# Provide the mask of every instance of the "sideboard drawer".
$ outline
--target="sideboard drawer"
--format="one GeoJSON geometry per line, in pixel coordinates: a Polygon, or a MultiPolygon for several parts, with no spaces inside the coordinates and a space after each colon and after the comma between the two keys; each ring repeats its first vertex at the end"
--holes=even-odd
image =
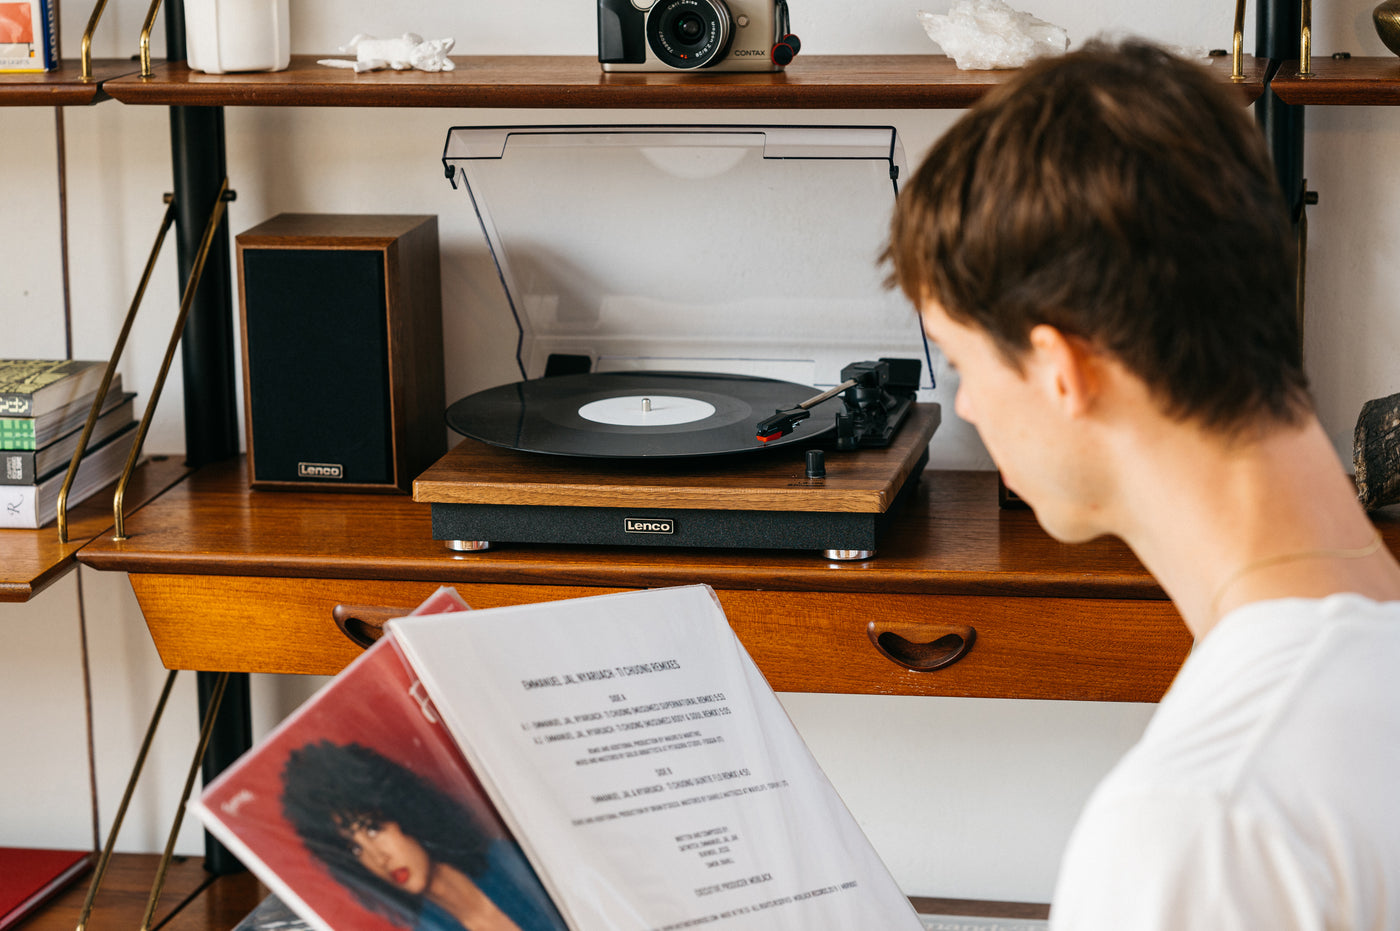
{"type": "MultiPolygon", "coordinates": [[[[717,592],[730,622],[775,689],[785,691],[1127,701],[1155,701],[1165,691],[1189,649],[1190,637],[1169,601],[729,590],[717,592]],[[924,672],[910,666],[947,664],[924,672]]],[[[337,605],[372,615],[375,606],[408,610],[439,587],[430,582],[133,574],[130,579],[163,662],[168,668],[335,674],[362,650],[335,622],[337,605]]],[[[476,609],[622,591],[586,586],[457,584],[457,591],[476,609]]]]}
{"type": "MultiPolygon", "coordinates": [[[[432,582],[226,576],[132,574],[129,579],[165,668],[334,675],[364,650],[341,630],[334,617],[336,606],[401,609],[392,613],[405,614],[441,586],[432,582]]],[[[453,586],[475,609],[603,594],[611,589],[544,585],[457,584],[453,586]]]]}
{"type": "Polygon", "coordinates": [[[729,620],[775,690],[790,691],[1151,702],[1161,698],[1190,649],[1191,637],[1170,601],[932,595],[755,592],[720,592],[729,620]],[[948,666],[917,672],[896,660],[929,652],[936,662],[964,649],[948,666]],[[885,634],[887,650],[876,645],[885,634]]]}

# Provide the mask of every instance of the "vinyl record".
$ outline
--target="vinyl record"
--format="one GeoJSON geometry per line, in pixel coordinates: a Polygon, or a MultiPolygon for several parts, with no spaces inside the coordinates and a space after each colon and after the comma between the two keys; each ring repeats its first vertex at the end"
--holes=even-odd
{"type": "Polygon", "coordinates": [[[621,459],[670,458],[729,455],[796,443],[808,443],[834,430],[834,409],[824,402],[790,434],[763,443],[756,438],[757,423],[780,409],[789,409],[817,394],[817,390],[800,384],[755,377],[687,372],[628,371],[547,377],[495,387],[461,399],[447,409],[447,422],[454,431],[490,444],[523,451],[578,457],[621,459]]]}

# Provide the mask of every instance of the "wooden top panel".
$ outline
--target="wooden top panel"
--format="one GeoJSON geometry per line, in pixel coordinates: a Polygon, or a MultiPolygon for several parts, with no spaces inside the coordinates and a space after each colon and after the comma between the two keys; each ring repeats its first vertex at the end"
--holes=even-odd
{"type": "MultiPolygon", "coordinates": [[[[875,558],[862,562],[829,562],[816,553],[764,550],[719,550],[506,544],[480,553],[453,553],[431,535],[430,507],[406,496],[250,490],[245,458],[205,466],[126,520],[127,541],[96,538],[77,553],[80,562],[101,570],[154,573],[478,583],[642,587],[704,582],[719,588],[742,590],[867,592],[1014,596],[1165,599],[1165,594],[1122,542],[1111,538],[1070,546],[1045,535],[1030,511],[999,509],[995,472],[924,471],[903,516],[894,522],[875,558]]],[[[1391,549],[1400,552],[1400,506],[1383,510],[1375,519],[1391,549]]]]}
{"type": "Polygon", "coordinates": [[[325,214],[281,213],[239,234],[235,240],[240,247],[275,248],[310,248],[386,246],[402,236],[425,224],[436,225],[436,215],[365,214],[325,214]]]}
{"type": "Polygon", "coordinates": [[[906,514],[895,521],[875,558],[864,562],[828,562],[817,553],[779,551],[511,545],[473,554],[453,553],[432,537],[429,505],[398,496],[249,490],[246,463],[242,459],[205,467],[127,520],[128,540],[96,539],[79,553],[79,561],[101,570],[153,573],[412,580],[416,581],[641,587],[705,582],[721,589],[929,593],[1163,599],[1165,595],[1122,543],[1109,539],[1070,547],[1047,537],[1030,512],[998,509],[995,473],[928,471],[916,487],[906,514]]]}
{"type": "Polygon", "coordinates": [[[864,450],[853,456],[834,451],[827,456],[827,477],[817,480],[805,478],[805,450],[801,443],[721,461],[689,458],[678,463],[623,463],[521,453],[466,439],[414,481],[414,500],[427,503],[617,507],[657,507],[694,509],[884,513],[913,470],[939,423],[938,406],[914,405],[890,448],[864,450]]]}
{"type": "Polygon", "coordinates": [[[1311,61],[1312,76],[1303,78],[1299,74],[1301,63],[1298,59],[1283,61],[1270,84],[1281,101],[1294,105],[1358,105],[1391,106],[1400,104],[1400,58],[1393,57],[1356,57],[1341,59],[1314,56],[1311,61]]]}
{"type": "MultiPolygon", "coordinates": [[[[106,91],[124,103],[154,105],[251,106],[451,107],[722,108],[938,109],[965,108],[1015,71],[961,71],[946,55],[803,55],[781,73],[603,72],[594,56],[457,56],[452,72],[384,71],[361,73],[316,64],[316,59],[341,55],[293,55],[289,68],[280,72],[211,75],[192,71],[182,62],[156,64],[149,79],[133,74],[111,82],[106,91]]],[[[1257,99],[1263,91],[1264,63],[1251,57],[1245,60],[1245,81],[1239,84],[1245,103],[1257,99]]],[[[1209,67],[1230,82],[1231,59],[1216,56],[1209,67]]]]}
{"type": "MultiPolygon", "coordinates": [[[[74,557],[78,550],[92,538],[108,531],[113,525],[112,503],[115,487],[115,482],[69,510],[68,528],[69,542],[60,544],[56,522],[38,530],[16,529],[0,529],[0,602],[25,602],[59,578],[76,564],[74,557]]],[[[125,497],[128,520],[134,511],[190,473],[180,457],[154,456],[138,467],[127,487],[125,497]]]]}
{"type": "Polygon", "coordinates": [[[104,59],[91,62],[91,79],[85,83],[82,79],[81,62],[77,60],[63,60],[58,69],[44,73],[0,73],[0,106],[83,106],[106,100],[109,96],[104,90],[104,82],[123,75],[139,71],[139,63],[125,59],[104,59]]]}

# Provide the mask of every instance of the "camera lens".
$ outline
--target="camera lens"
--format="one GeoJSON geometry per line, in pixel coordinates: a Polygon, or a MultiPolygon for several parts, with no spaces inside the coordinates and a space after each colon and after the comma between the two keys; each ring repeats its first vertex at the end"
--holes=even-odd
{"type": "Polygon", "coordinates": [[[669,67],[684,70],[702,68],[720,61],[728,50],[733,31],[730,12],[724,0],[657,0],[648,15],[646,29],[650,50],[656,58],[669,67]]]}
{"type": "Polygon", "coordinates": [[[693,44],[704,34],[704,24],[699,16],[687,13],[677,19],[675,31],[680,40],[687,44],[693,44]]]}

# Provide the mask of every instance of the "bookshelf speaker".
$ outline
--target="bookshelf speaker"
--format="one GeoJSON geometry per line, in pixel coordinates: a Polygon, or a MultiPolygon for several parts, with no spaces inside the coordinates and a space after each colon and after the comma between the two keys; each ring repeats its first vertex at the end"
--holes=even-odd
{"type": "Polygon", "coordinates": [[[240,291],[246,434],[250,481],[254,488],[408,492],[413,479],[446,451],[440,279],[437,221],[435,216],[280,214],[235,237],[240,291]]]}

